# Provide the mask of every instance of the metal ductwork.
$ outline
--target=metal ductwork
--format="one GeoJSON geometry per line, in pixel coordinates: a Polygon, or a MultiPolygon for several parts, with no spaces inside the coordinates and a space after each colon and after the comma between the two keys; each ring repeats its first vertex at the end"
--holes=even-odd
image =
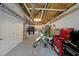
{"type": "Polygon", "coordinates": [[[9,14],[19,19],[24,23],[28,23],[30,21],[25,20],[28,18],[25,18],[21,17],[21,16],[10,9],[6,6],[4,4],[0,3],[0,10],[9,14]]]}

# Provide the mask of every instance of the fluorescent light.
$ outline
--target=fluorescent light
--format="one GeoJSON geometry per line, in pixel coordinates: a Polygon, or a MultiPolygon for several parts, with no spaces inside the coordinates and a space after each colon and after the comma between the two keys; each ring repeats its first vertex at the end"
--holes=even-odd
{"type": "Polygon", "coordinates": [[[33,20],[37,22],[41,21],[41,19],[39,18],[36,19],[33,20]]]}

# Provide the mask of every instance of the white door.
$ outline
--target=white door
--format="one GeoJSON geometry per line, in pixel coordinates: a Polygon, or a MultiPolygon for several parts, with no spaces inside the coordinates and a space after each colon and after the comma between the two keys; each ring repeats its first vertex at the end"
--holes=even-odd
{"type": "Polygon", "coordinates": [[[14,38],[13,34],[14,28],[13,30],[14,26],[12,25],[14,25],[11,20],[10,18],[7,18],[7,14],[3,20],[3,34],[2,38],[3,36],[2,47],[2,54],[5,55],[13,48],[14,44],[14,38]]]}
{"type": "Polygon", "coordinates": [[[22,24],[18,23],[20,24],[17,23],[17,19],[13,17],[12,16],[5,13],[1,11],[0,12],[0,38],[4,40],[0,40],[0,55],[5,55],[7,53],[13,48],[20,42],[21,42],[23,36],[21,35],[23,34],[22,29],[22,24]]]}
{"type": "Polygon", "coordinates": [[[6,13],[2,12],[1,11],[2,15],[0,15],[2,18],[2,40],[3,38],[2,43],[2,55],[5,55],[9,50],[9,44],[10,46],[9,41],[10,35],[9,37],[10,31],[7,29],[9,29],[9,25],[10,25],[8,22],[9,17],[8,16],[6,13]],[[4,16],[5,16],[5,17],[4,18],[4,16]]]}
{"type": "Polygon", "coordinates": [[[0,57],[2,54],[2,19],[1,18],[3,17],[0,17],[0,57]]]}
{"type": "MultiPolygon", "coordinates": [[[[5,27],[6,23],[6,18],[3,16],[2,16],[2,40],[3,38],[2,43],[2,54],[3,56],[6,52],[6,38],[5,40],[6,36],[6,31],[5,33],[6,29],[6,25],[5,27]]],[[[5,15],[3,13],[2,13],[2,15],[5,15]]],[[[8,35],[8,34],[7,33],[7,35],[8,35]]]]}

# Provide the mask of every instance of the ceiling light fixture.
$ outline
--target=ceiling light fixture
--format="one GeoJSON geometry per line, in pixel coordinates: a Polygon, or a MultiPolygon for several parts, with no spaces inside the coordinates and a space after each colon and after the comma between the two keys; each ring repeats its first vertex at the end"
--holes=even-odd
{"type": "Polygon", "coordinates": [[[38,22],[42,20],[39,18],[36,19],[35,17],[34,21],[38,22]]]}

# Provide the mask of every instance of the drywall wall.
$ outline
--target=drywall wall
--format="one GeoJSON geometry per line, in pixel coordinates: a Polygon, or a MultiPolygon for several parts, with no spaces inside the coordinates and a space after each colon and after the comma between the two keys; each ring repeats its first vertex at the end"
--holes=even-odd
{"type": "MultiPolygon", "coordinates": [[[[55,22],[54,23],[56,26],[56,28],[64,28],[62,27],[69,28],[67,27],[71,28],[69,27],[74,28],[79,30],[79,9],[66,16],[59,20],[55,22]]],[[[53,22],[52,24],[53,26],[53,22]]]]}
{"type": "Polygon", "coordinates": [[[5,55],[6,54],[18,44],[23,41],[23,25],[22,21],[21,21],[15,17],[0,10],[0,38],[4,39],[2,40],[0,40],[0,55],[5,55]]]}

